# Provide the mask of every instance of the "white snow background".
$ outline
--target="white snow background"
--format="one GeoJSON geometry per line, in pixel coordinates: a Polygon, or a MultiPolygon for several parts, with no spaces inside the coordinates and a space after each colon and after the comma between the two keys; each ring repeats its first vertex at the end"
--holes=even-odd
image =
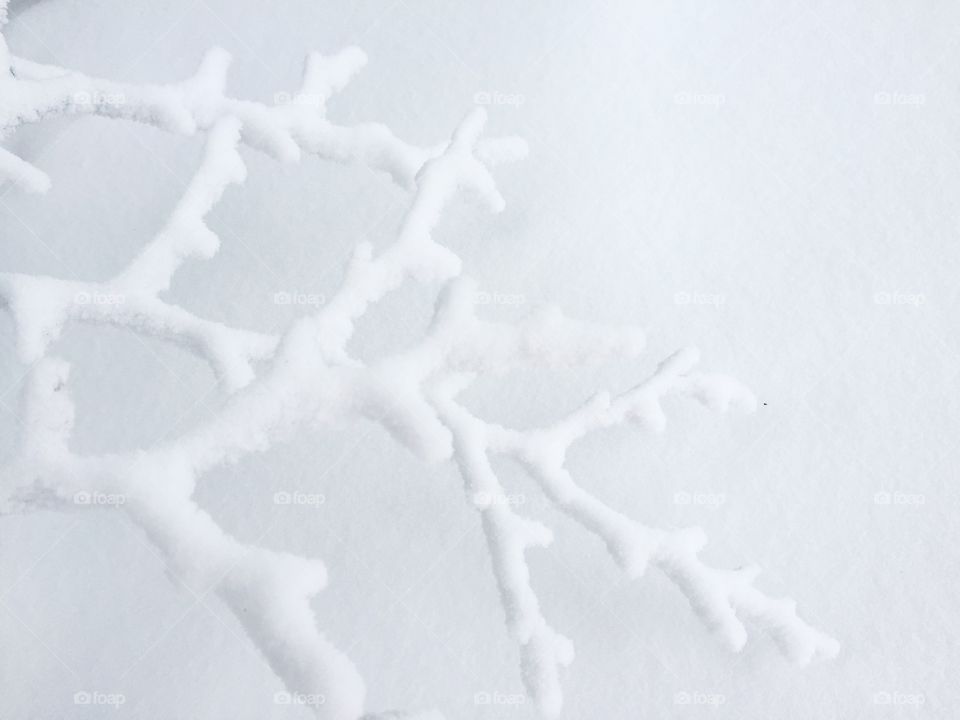
{"type": "MultiPolygon", "coordinates": [[[[488,135],[521,134],[531,145],[527,160],[494,170],[508,209],[494,217],[460,201],[443,219],[435,238],[455,249],[489,298],[490,317],[517,318],[538,304],[556,303],[578,319],[641,324],[649,333],[646,360],[597,370],[517,373],[470,390],[469,405],[489,418],[529,427],[556,417],[600,388],[627,389],[676,348],[695,343],[706,367],[732,374],[754,390],[762,404],[753,415],[715,415],[694,404],[671,401],[664,435],[617,429],[575,445],[569,462],[584,486],[630,516],[661,526],[702,525],[711,540],[702,556],[719,565],[760,564],[759,587],[797,600],[801,615],[843,644],[838,659],[795,669],[762,634],[732,655],[702,626],[675,588],[655,572],[630,582],[612,563],[600,542],[551,508],[515,468],[503,464],[503,479],[557,535],[552,547],[527,554],[545,615],[576,644],[577,658],[564,672],[565,718],[756,718],[960,718],[957,488],[960,175],[960,8],[946,2],[462,2],[387,0],[347,2],[46,0],[16,3],[5,36],[17,55],[123,81],[168,82],[190,76],[206,49],[217,44],[234,54],[229,91],[264,101],[297,84],[304,54],[358,45],[370,56],[367,67],[328,107],[337,122],[380,121],[418,145],[442,141],[477,102],[489,110],[488,135]]],[[[367,679],[369,710],[438,708],[449,719],[536,718],[523,693],[516,645],[508,636],[482,533],[454,464],[424,465],[372,423],[322,429],[201,479],[197,500],[238,539],[325,560],[331,581],[312,603],[320,626],[367,679]],[[275,504],[278,491],[323,494],[319,506],[275,504]]],[[[119,511],[40,513],[0,518],[0,718],[309,719],[310,709],[273,702],[282,685],[216,597],[196,598],[171,577],[145,537],[119,511]],[[123,694],[121,707],[75,705],[80,691],[123,694]]],[[[409,195],[369,170],[306,158],[291,168],[244,147],[250,179],[228,191],[208,220],[223,242],[214,260],[188,262],[175,277],[171,297],[200,315],[276,333],[335,289],[353,245],[365,238],[382,247],[396,229],[409,195]],[[300,295],[304,304],[276,304],[277,293],[300,295]]],[[[162,225],[197,165],[203,143],[141,125],[97,118],[65,118],[22,129],[6,145],[51,175],[53,187],[45,197],[0,187],[0,270],[99,280],[119,270],[162,225]]],[[[56,347],[72,364],[77,453],[150,447],[216,411],[224,398],[206,364],[183,351],[118,330],[72,325],[56,347]]],[[[353,349],[368,358],[413,341],[427,325],[434,297],[421,287],[405,286],[365,319],[353,349]]],[[[13,456],[20,378],[10,318],[0,314],[0,463],[13,456]]]]}

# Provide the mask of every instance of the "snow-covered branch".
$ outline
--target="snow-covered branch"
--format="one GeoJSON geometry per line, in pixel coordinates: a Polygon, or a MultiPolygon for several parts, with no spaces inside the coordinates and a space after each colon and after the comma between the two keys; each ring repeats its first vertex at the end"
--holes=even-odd
{"type": "Polygon", "coordinates": [[[9,307],[16,321],[20,360],[28,364],[42,357],[50,343],[56,340],[68,319],[115,325],[182,344],[208,360],[230,390],[243,386],[253,378],[252,362],[269,357],[275,348],[278,339],[260,333],[234,329],[219,323],[197,317],[185,309],[161,300],[157,294],[168,289],[173,274],[183,261],[189,257],[210,258],[217,251],[220,239],[204,224],[204,218],[229,184],[244,182],[245,167],[236,149],[239,133],[239,121],[227,117],[211,130],[204,160],[164,229],[115,277],[104,282],[81,282],[16,274],[0,274],[0,300],[9,307]]]}
{"type": "MultiPolygon", "coordinates": [[[[296,430],[303,422],[375,415],[372,404],[391,402],[402,410],[381,421],[415,449],[423,435],[420,418],[403,414],[404,402],[393,402],[380,374],[348,358],[344,349],[354,319],[406,278],[443,279],[460,273],[460,259],[430,239],[441,210],[459,187],[475,191],[495,210],[503,205],[488,173],[475,156],[484,118],[479,110],[463,121],[446,148],[417,173],[414,199],[396,242],[375,259],[360,251],[338,294],[317,317],[302,318],[279,338],[268,338],[203,320],[157,298],[185,259],[212,257],[219,241],[202,220],[229,184],[242,182],[246,171],[236,149],[243,122],[227,115],[210,130],[203,162],[163,231],[113,279],[96,284],[14,274],[0,275],[0,294],[16,323],[21,360],[32,364],[23,401],[25,431],[19,459],[1,475],[5,511],[70,503],[78,494],[100,492],[124,498],[123,508],[166,556],[175,572],[193,585],[212,588],[232,610],[291,691],[324,695],[320,717],[354,719],[363,711],[363,684],[351,663],[326,641],[315,626],[308,601],[326,582],[319,563],[242,545],[224,533],[191,499],[199,474],[215,465],[267,447],[277,434],[296,430]],[[68,364],[46,354],[68,320],[105,322],[178,341],[207,356],[236,392],[220,415],[156,449],[123,455],[77,457],[67,449],[73,412],[67,396],[68,364]],[[268,371],[255,380],[249,360],[272,358],[268,371]]],[[[430,443],[420,442],[420,453],[430,455],[430,443]]],[[[311,82],[320,88],[316,65],[311,82]]]]}
{"type": "Polygon", "coordinates": [[[570,445],[591,432],[629,421],[654,430],[662,430],[666,423],[661,401],[669,395],[690,396],[715,410],[739,409],[751,412],[755,405],[754,396],[738,382],[726,376],[691,372],[699,359],[696,349],[685,349],[664,360],[649,379],[616,398],[602,392],[550,427],[531,431],[516,431],[478,419],[453,400],[462,387],[455,380],[438,385],[435,399],[456,437],[456,458],[466,479],[468,494],[480,510],[508,622],[522,649],[523,672],[527,688],[545,716],[556,716],[563,703],[558,679],[559,669],[573,659],[573,646],[547,624],[531,586],[523,555],[527,547],[548,545],[551,537],[549,529],[518,516],[503,499],[509,497],[493,473],[489,457],[499,453],[519,461],[556,506],[603,540],[616,562],[632,577],[640,577],[651,564],[668,576],[686,597],[695,613],[734,651],[742,650],[748,636],[739,616],[746,616],[774,637],[786,657],[802,665],[815,658],[832,658],[840,650],[837,642],[799,618],[793,600],[770,598],[752,585],[760,570],[756,566],[724,571],[707,566],[697,557],[707,541],[699,527],[671,532],[647,527],[611,508],[579,486],[564,466],[570,445]]]}
{"type": "MultiPolygon", "coordinates": [[[[300,89],[270,105],[225,96],[228,54],[211,50],[192,79],[168,85],[124,85],[9,56],[0,36],[0,62],[12,72],[0,75],[0,132],[55,115],[83,113],[144,122],[178,133],[207,132],[203,161],[163,229],[113,279],[85,282],[11,273],[0,274],[0,303],[15,321],[19,358],[30,367],[22,397],[23,436],[17,460],[0,473],[0,512],[27,511],[41,507],[77,507],[76,494],[97,492],[123,498],[122,508],[164,555],[176,575],[198,593],[214,592],[233,612],[289,691],[324,695],[317,716],[331,720],[356,720],[364,711],[364,684],[357,669],[318,630],[308,602],[327,582],[322,563],[241,543],[224,532],[193,500],[194,488],[208,470],[259,451],[303,428],[362,417],[381,424],[416,455],[429,463],[454,459],[461,469],[469,499],[477,505],[511,634],[521,646],[523,680],[544,715],[555,716],[562,708],[560,668],[573,662],[573,643],[547,623],[531,584],[525,553],[550,544],[551,530],[511,508],[490,460],[497,453],[519,460],[553,503],[602,539],[619,565],[634,578],[653,565],[673,580],[699,616],[736,651],[746,642],[745,617],[771,633],[789,657],[801,663],[837,653],[836,642],[800,620],[791,601],[772,599],[753,586],[757,569],[717,570],[697,557],[706,540],[700,529],[669,531],[646,527],[611,508],[576,484],[564,465],[570,445],[589,433],[630,421],[658,431],[666,423],[661,401],[672,395],[691,397],[713,409],[753,409],[750,391],[727,377],[694,372],[698,353],[686,349],[666,359],[649,379],[621,395],[600,394],[552,425],[533,431],[512,430],[477,418],[457,401],[458,394],[478,377],[523,366],[576,367],[638,356],[645,344],[639,329],[603,327],[573,320],[554,310],[539,310],[517,325],[486,321],[476,316],[476,286],[462,275],[461,258],[434,238],[442,213],[457,192],[470,194],[495,213],[505,205],[488,167],[523,156],[522,140],[483,140],[484,112],[476,109],[461,122],[448,142],[424,149],[405,143],[380,124],[339,127],[325,119],[325,103],[364,65],[365,55],[353,47],[331,57],[308,55],[300,89]],[[186,260],[213,258],[220,242],[204,220],[229,186],[244,182],[246,170],[237,146],[242,142],[288,162],[307,152],[338,162],[360,161],[413,191],[395,241],[377,255],[366,242],[355,250],[340,287],[325,306],[275,337],[203,319],[161,298],[186,260]],[[80,456],[69,449],[74,410],[68,394],[69,364],[49,353],[67,322],[106,323],[180,344],[206,359],[231,393],[221,411],[155,448],[125,454],[80,456]],[[347,349],[357,320],[398,286],[410,280],[441,287],[431,328],[412,348],[367,363],[351,357],[347,349]]],[[[50,182],[42,172],[5,150],[0,150],[0,172],[28,189],[42,191],[50,182]]]]}
{"type": "Polygon", "coordinates": [[[488,455],[489,447],[485,424],[451,402],[440,402],[444,418],[454,432],[457,461],[464,479],[468,495],[480,510],[483,529],[511,635],[520,644],[522,674],[527,687],[542,713],[552,717],[559,713],[562,707],[562,694],[558,668],[571,664],[574,658],[573,643],[549,625],[541,611],[537,597],[530,583],[530,575],[525,556],[527,549],[534,547],[547,547],[552,541],[552,532],[540,523],[521,516],[510,507],[505,490],[494,473],[488,455]]]}
{"type": "MultiPolygon", "coordinates": [[[[195,74],[186,80],[164,85],[144,85],[121,83],[7,55],[5,42],[0,37],[0,59],[11,71],[0,75],[0,140],[21,125],[38,122],[55,115],[97,115],[146,123],[173,133],[188,135],[211,128],[226,116],[241,120],[243,142],[284,162],[298,162],[303,151],[343,163],[360,162],[372,169],[388,173],[398,185],[412,189],[416,175],[425,162],[443,150],[442,145],[424,149],[398,139],[384,124],[366,123],[351,127],[337,125],[326,119],[325,105],[330,96],[344,87],[366,62],[366,55],[354,46],[328,58],[312,52],[306,59],[301,88],[295,93],[277,93],[273,105],[225,96],[226,79],[231,57],[226,51],[216,47],[207,53],[195,74]]],[[[43,192],[50,186],[49,178],[38,169],[5,150],[0,153],[0,174],[34,192],[43,192]]],[[[479,143],[479,154],[490,164],[511,159],[525,147],[514,138],[489,139],[479,143]]]]}

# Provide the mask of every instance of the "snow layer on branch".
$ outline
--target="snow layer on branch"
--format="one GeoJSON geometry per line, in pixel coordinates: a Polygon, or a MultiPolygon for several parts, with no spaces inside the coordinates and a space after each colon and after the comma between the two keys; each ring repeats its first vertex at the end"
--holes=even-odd
{"type": "Polygon", "coordinates": [[[416,175],[416,191],[413,202],[402,223],[396,242],[374,259],[370,246],[364,243],[357,248],[342,285],[334,296],[318,314],[314,331],[323,343],[325,354],[332,359],[342,359],[345,345],[354,331],[354,321],[365,313],[370,305],[378,301],[409,277],[422,282],[442,282],[458,276],[461,271],[460,258],[432,240],[432,234],[446,205],[459,189],[471,190],[484,201],[494,213],[502,210],[504,203],[488,170],[474,155],[486,117],[483,109],[475,109],[461,122],[447,146],[440,155],[427,161],[416,175]]]}
{"type": "MultiPolygon", "coordinates": [[[[0,275],[0,296],[17,321],[21,357],[27,362],[39,361],[30,374],[24,409],[28,434],[17,466],[6,474],[5,493],[22,499],[50,493],[64,501],[75,492],[103,491],[125,497],[124,508],[168,558],[176,576],[201,589],[211,588],[232,610],[290,691],[324,695],[318,716],[335,720],[354,720],[363,711],[363,684],[351,663],[328,642],[315,626],[308,599],[325,585],[325,572],[318,562],[242,545],[224,533],[191,499],[200,472],[270,446],[275,439],[305,424],[361,415],[377,419],[417,453],[429,459],[450,454],[449,432],[441,425],[419,386],[444,358],[424,364],[416,353],[366,369],[345,355],[353,320],[407,278],[444,280],[460,272],[460,260],[430,237],[444,206],[459,189],[470,189],[495,209],[503,205],[490,176],[474,155],[485,116],[477,111],[466,118],[443,151],[416,173],[416,196],[395,244],[375,259],[365,246],[359,250],[340,290],[318,316],[297,321],[281,339],[261,336],[205,321],[158,298],[186,258],[211,258],[220,243],[203,220],[229,184],[243,182],[245,170],[237,150],[242,122],[228,115],[211,128],[201,165],[165,227],[116,278],[97,284],[13,274],[0,275]],[[67,377],[66,365],[44,356],[68,320],[110,323],[184,344],[207,357],[237,392],[218,415],[163,446],[126,456],[75,457],[66,448],[73,408],[61,392],[67,377]],[[274,361],[262,378],[254,378],[249,360],[270,357],[274,361]],[[88,302],[99,295],[117,299],[111,303],[88,302]],[[380,412],[390,402],[391,414],[380,412]]],[[[347,68],[333,65],[341,75],[324,87],[334,88],[346,80],[347,68]]],[[[321,80],[315,63],[311,82],[316,90],[321,80]]]]}
{"type": "Polygon", "coordinates": [[[202,163],[164,229],[114,278],[104,282],[87,283],[13,274],[0,274],[0,297],[10,308],[17,322],[19,356],[25,364],[42,357],[50,343],[58,338],[65,323],[70,319],[116,325],[179,343],[207,359],[228,389],[237,389],[253,378],[252,362],[269,356],[276,347],[277,339],[258,333],[232,329],[222,324],[201,319],[181,308],[159,299],[157,295],[168,288],[173,275],[186,258],[212,258],[219,246],[219,238],[204,224],[204,218],[229,184],[242,183],[245,178],[245,167],[236,149],[239,138],[239,122],[228,116],[211,129],[202,163]]]}
{"type": "MultiPolygon", "coordinates": [[[[297,162],[303,150],[337,162],[359,162],[390,175],[401,187],[412,188],[423,163],[441,153],[443,145],[423,149],[400,140],[384,125],[370,122],[347,128],[330,122],[325,115],[325,105],[330,96],[343,89],[366,62],[365,54],[352,46],[329,58],[313,52],[306,59],[301,87],[297,93],[277,93],[275,105],[228,97],[224,92],[231,56],[224,49],[214,48],[204,56],[195,75],[181,82],[164,85],[136,85],[119,83],[15,57],[11,58],[14,74],[0,77],[0,139],[22,124],[38,122],[53,115],[92,114],[147,123],[168,131],[187,135],[213,127],[222,118],[233,117],[240,121],[243,142],[284,162],[297,162]]],[[[478,145],[478,155],[492,164],[518,159],[526,154],[526,144],[518,138],[488,139],[478,145]]],[[[40,172],[21,161],[1,159],[0,172],[36,191],[44,186],[40,172]]],[[[7,47],[0,43],[0,60],[7,47]]]]}
{"type": "Polygon", "coordinates": [[[326,585],[326,570],[319,561],[240,544],[221,530],[209,515],[188,499],[167,491],[171,479],[149,465],[145,476],[136,478],[137,488],[127,494],[124,508],[168,558],[175,574],[183,578],[194,590],[203,593],[212,588],[231,610],[290,692],[324,696],[324,703],[318,707],[318,717],[333,720],[354,720],[362,711],[365,691],[363,682],[353,664],[318,631],[310,605],[310,598],[326,585]]]}
{"type": "Polygon", "coordinates": [[[310,53],[306,59],[300,91],[304,97],[313,99],[322,106],[334,94],[342,90],[349,82],[367,63],[367,56],[360,48],[352,46],[331,57],[325,57],[316,52],[310,53]]]}
{"type": "Polygon", "coordinates": [[[571,664],[575,654],[572,642],[552,628],[543,616],[538,599],[532,588],[525,554],[528,548],[547,547],[552,541],[552,532],[542,524],[520,516],[499,498],[505,498],[505,493],[494,473],[489,461],[484,423],[448,401],[442,404],[444,417],[454,432],[457,461],[465,482],[467,493],[481,512],[482,524],[509,629],[521,648],[521,669],[525,685],[541,713],[548,717],[555,717],[562,709],[562,694],[558,668],[571,664]]]}
{"type": "Polygon", "coordinates": [[[240,125],[238,120],[229,117],[222,120],[210,131],[203,161],[164,229],[120,274],[113,282],[119,290],[153,295],[168,289],[172,276],[184,260],[191,257],[211,258],[219,249],[219,238],[204,224],[204,218],[221,197],[228,184],[245,182],[246,168],[236,148],[239,139],[240,125]]]}
{"type": "Polygon", "coordinates": [[[30,370],[24,393],[24,438],[21,444],[20,476],[37,485],[33,491],[51,490],[68,503],[77,493],[103,492],[121,499],[121,507],[166,557],[171,574],[199,597],[213,591],[230,609],[290,691],[323,696],[324,702],[318,709],[318,717],[331,720],[354,720],[363,710],[364,684],[352,663],[330,643],[316,627],[309,600],[327,584],[326,571],[319,561],[241,544],[223,531],[191,498],[196,478],[187,456],[176,447],[102,458],[79,458],[68,453],[67,442],[73,419],[73,408],[66,389],[69,368],[63,360],[45,357],[30,370]]]}
{"type": "MultiPolygon", "coordinates": [[[[753,411],[757,401],[743,385],[726,376],[693,372],[700,353],[691,347],[664,359],[650,378],[617,397],[601,393],[549,427],[522,433],[477,419],[452,399],[463,386],[453,382],[439,386],[435,400],[454,431],[456,454],[470,494],[484,499],[504,497],[504,492],[494,474],[487,455],[497,452],[515,457],[536,480],[548,498],[582,526],[599,536],[616,562],[632,577],[640,577],[652,564],[676,584],[701,620],[733,651],[741,650],[748,636],[740,616],[748,617],[773,637],[787,658],[802,665],[816,658],[833,658],[839,651],[839,643],[799,618],[793,600],[771,598],[753,587],[760,568],[752,567],[729,571],[708,567],[697,557],[707,540],[700,528],[672,531],[650,528],[623,515],[581,488],[564,467],[570,445],[592,431],[631,421],[658,432],[666,426],[662,400],[673,394],[692,397],[712,409],[753,411]]],[[[527,688],[544,715],[557,716],[563,704],[557,672],[573,658],[573,646],[546,623],[531,586],[524,558],[525,548],[549,543],[549,530],[518,516],[507,506],[480,502],[480,510],[509,626],[521,645],[522,667],[527,688]]]]}
{"type": "MultiPolygon", "coordinates": [[[[604,542],[616,562],[633,578],[653,565],[678,585],[696,614],[735,651],[743,647],[747,634],[741,618],[748,618],[773,636],[785,654],[798,663],[837,654],[838,643],[800,619],[791,600],[770,598],[753,586],[759,569],[717,570],[698,557],[707,540],[698,528],[670,531],[647,527],[609,507],[579,486],[564,466],[570,445],[593,431],[628,422],[659,431],[667,424],[662,400],[673,395],[693,398],[712,410],[752,410],[757,402],[747,388],[727,376],[694,372],[700,354],[689,348],[666,358],[651,377],[617,397],[602,392],[548,427],[522,433],[474,417],[455,399],[477,376],[525,366],[581,366],[640,354],[645,337],[637,328],[611,328],[570,320],[554,309],[539,310],[517,325],[485,321],[476,316],[476,287],[462,273],[461,259],[433,238],[442,213],[456,193],[467,192],[495,213],[505,205],[487,166],[522,158],[527,148],[520,139],[486,140],[481,137],[486,115],[478,109],[465,116],[448,141],[425,149],[400,141],[383,125],[336,126],[324,117],[327,99],[346,85],[367,59],[354,47],[329,57],[308,55],[299,91],[270,105],[225,96],[229,54],[210,50],[193,77],[170,85],[126,85],[8,56],[0,35],[0,61],[15,71],[0,75],[0,134],[53,115],[83,113],[141,121],[178,133],[208,132],[202,163],[164,227],[116,277],[100,282],[80,282],[10,273],[0,274],[0,304],[14,317],[20,360],[31,364],[22,397],[23,438],[16,461],[0,473],[0,507],[5,512],[60,505],[76,492],[110,492],[124,498],[123,508],[167,558],[174,574],[198,592],[213,591],[232,611],[289,691],[324,695],[316,713],[327,720],[357,720],[364,711],[364,685],[354,665],[320,633],[309,600],[327,584],[321,562],[242,544],[224,532],[192,499],[196,484],[209,469],[264,450],[302,427],[362,417],[380,424],[417,456],[429,462],[456,459],[468,497],[480,516],[509,631],[520,647],[522,679],[542,714],[554,717],[562,710],[561,668],[574,661],[574,644],[546,621],[532,585],[525,554],[552,542],[550,529],[511,508],[490,461],[495,453],[518,459],[552,502],[604,542]],[[220,242],[204,220],[229,185],[244,182],[246,170],[237,148],[241,141],[285,161],[296,161],[304,150],[338,162],[358,162],[387,173],[414,193],[395,242],[375,256],[369,243],[358,245],[338,290],[318,313],[297,320],[279,337],[207,321],[160,298],[184,260],[213,258],[220,242]],[[107,323],[179,344],[207,359],[231,396],[217,414],[158,447],[125,455],[77,456],[68,449],[74,410],[67,393],[69,365],[47,353],[68,321],[107,323]],[[415,346],[366,365],[346,350],[357,320],[390,292],[409,280],[442,285],[431,328],[415,346]],[[263,374],[254,374],[256,361],[267,361],[263,374]]],[[[38,193],[47,187],[46,175],[0,148],[0,174],[38,193]]],[[[437,720],[437,713],[364,715],[365,720],[437,720]]]]}

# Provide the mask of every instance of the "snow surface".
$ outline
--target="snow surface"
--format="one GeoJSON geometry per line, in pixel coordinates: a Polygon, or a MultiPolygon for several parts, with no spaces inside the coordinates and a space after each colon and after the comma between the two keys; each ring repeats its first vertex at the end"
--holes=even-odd
{"type": "Polygon", "coordinates": [[[32,487],[13,502],[52,508],[0,521],[1,717],[338,717],[387,708],[423,709],[417,717],[537,717],[537,708],[566,717],[954,717],[957,708],[956,497],[952,459],[957,428],[956,193],[956,10],[863,4],[493,4],[413,2],[155,4],[49,0],[15,4],[6,30],[19,90],[5,90],[3,126],[45,116],[11,135],[0,158],[2,246],[2,402],[4,486],[32,487]],[[837,659],[799,669],[781,660],[835,654],[837,646],[758,590],[796,599],[803,617],[841,641],[837,659]],[[707,366],[731,371],[755,392],[721,375],[691,374],[693,350],[659,360],[695,340],[707,366]],[[453,373],[424,399],[417,388],[438,362],[453,373]],[[470,185],[497,216],[453,196],[456,185],[470,185]],[[433,310],[437,281],[466,271],[476,282],[455,282],[433,310]],[[331,374],[302,359],[316,337],[331,374]],[[756,409],[751,416],[705,414],[699,406],[756,409]],[[645,428],[658,435],[617,427],[629,415],[645,428]],[[303,688],[322,676],[324,702],[303,688]],[[291,413],[317,422],[292,433],[291,413]],[[265,360],[276,352],[287,361],[271,374],[265,360]],[[558,304],[584,326],[538,304],[558,304]],[[455,451],[468,485],[448,462],[455,451]],[[20,94],[26,80],[48,89],[20,94]],[[428,285],[398,283],[405,272],[428,285]]]}

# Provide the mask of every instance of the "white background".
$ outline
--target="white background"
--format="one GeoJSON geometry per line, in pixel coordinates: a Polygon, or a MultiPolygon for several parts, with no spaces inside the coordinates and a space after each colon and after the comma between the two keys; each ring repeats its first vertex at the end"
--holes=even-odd
{"type": "MultiPolygon", "coordinates": [[[[947,2],[450,2],[421,0],[333,2],[45,0],[22,10],[5,31],[14,53],[125,81],[166,82],[190,75],[207,47],[220,44],[234,55],[230,92],[266,101],[297,85],[303,54],[357,44],[369,54],[370,65],[329,107],[337,122],[382,121],[407,140],[430,145],[445,138],[481,92],[490,94],[490,134],[521,134],[531,143],[530,159],[495,171],[509,208],[495,217],[464,203],[447,215],[436,237],[458,251],[484,291],[522,297],[522,304],[491,306],[490,314],[517,318],[538,303],[556,303],[578,317],[647,327],[651,349],[644,363],[590,372],[531,373],[488,382],[472,391],[471,404],[489,417],[526,426],[548,420],[601,387],[629,388],[678,346],[700,346],[706,367],[734,374],[755,390],[762,404],[753,416],[716,416],[682,403],[671,404],[666,435],[611,432],[577,446],[570,463],[578,481],[610,503],[648,524],[704,527],[711,541],[703,557],[719,565],[761,564],[760,588],[797,599],[802,616],[841,639],[839,659],[798,671],[757,633],[739,656],[725,652],[662,576],[624,580],[595,539],[548,508],[514,468],[502,467],[504,479],[558,535],[552,549],[530,553],[533,582],[549,620],[576,643],[577,659],[564,675],[567,718],[950,718],[958,716],[958,386],[957,236],[960,183],[960,9],[947,2]],[[723,695],[720,707],[677,705],[679,692],[723,695]],[[723,496],[719,507],[675,503],[678,491],[723,496]],[[923,697],[922,706],[876,704],[877,693],[923,697]]],[[[240,539],[324,559],[331,583],[314,604],[320,625],[367,678],[369,709],[437,707],[449,718],[533,718],[533,706],[477,706],[476,693],[522,693],[517,650],[508,638],[481,531],[452,465],[424,467],[376,427],[358,424],[311,435],[201,480],[198,501],[240,539]],[[274,505],[275,491],[323,492],[320,509],[274,505]]],[[[180,585],[121,512],[42,514],[0,519],[0,718],[307,718],[307,711],[273,704],[280,685],[216,597],[196,598],[180,585]],[[74,706],[79,690],[123,693],[122,709],[74,706]]],[[[189,263],[176,277],[170,297],[202,315],[274,332],[311,307],[276,306],[275,292],[331,293],[352,246],[362,238],[385,243],[409,199],[383,177],[310,159],[291,169],[246,149],[250,180],[229,191],[210,219],[224,246],[214,261],[189,263]]],[[[89,279],[111,276],[157,231],[198,162],[202,142],[111,120],[52,121],[20,132],[7,145],[50,173],[55,186],[42,198],[4,187],[0,199],[0,270],[89,279]]],[[[92,453],[148,447],[214,412],[223,397],[203,363],[169,347],[110,330],[73,327],[56,348],[72,362],[71,389],[79,409],[74,450],[92,453]]],[[[417,338],[434,300],[425,288],[408,288],[392,296],[365,321],[355,351],[370,358],[417,338]]],[[[0,319],[0,460],[12,457],[20,376],[9,318],[0,319]]]]}

